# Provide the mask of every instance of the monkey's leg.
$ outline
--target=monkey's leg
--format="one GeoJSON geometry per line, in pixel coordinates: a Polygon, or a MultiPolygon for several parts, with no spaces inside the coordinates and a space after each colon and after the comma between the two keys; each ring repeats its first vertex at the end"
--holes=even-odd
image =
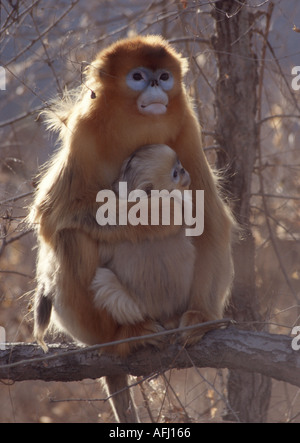
{"type": "MultiPolygon", "coordinates": [[[[98,268],[91,286],[91,288],[94,293],[94,306],[101,310],[105,310],[113,319],[117,324],[116,333],[113,340],[120,340],[133,337],[138,337],[164,331],[163,327],[153,320],[144,316],[135,300],[134,295],[129,292],[120,282],[114,272],[106,268],[98,268]]],[[[147,344],[152,344],[155,346],[161,346],[167,338],[160,336],[137,341],[132,343],[126,343],[118,345],[118,350],[117,352],[124,355],[132,349],[147,344]]]]}
{"type": "Polygon", "coordinates": [[[42,285],[37,291],[35,295],[34,306],[34,337],[46,353],[48,349],[43,338],[45,333],[49,325],[50,321],[51,314],[52,308],[52,301],[50,296],[44,294],[44,288],[42,285]]]}
{"type": "Polygon", "coordinates": [[[115,376],[106,376],[106,388],[107,392],[110,397],[110,402],[115,415],[117,421],[121,423],[139,423],[138,414],[137,416],[136,408],[132,394],[128,386],[128,378],[126,374],[123,374],[115,376]]]}

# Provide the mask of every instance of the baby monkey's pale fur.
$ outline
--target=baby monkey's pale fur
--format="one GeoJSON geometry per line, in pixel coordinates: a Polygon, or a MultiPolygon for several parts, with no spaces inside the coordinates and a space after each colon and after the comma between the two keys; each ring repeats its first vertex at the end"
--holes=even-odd
{"type": "MultiPolygon", "coordinates": [[[[183,224],[178,232],[163,239],[146,240],[139,242],[122,241],[118,243],[102,245],[100,249],[100,262],[103,266],[98,269],[91,288],[95,291],[95,306],[101,309],[107,309],[119,324],[134,324],[149,318],[163,324],[169,323],[181,313],[187,310],[194,270],[195,256],[195,250],[192,244],[192,238],[185,235],[185,228],[183,224]]],[[[124,162],[120,175],[114,186],[116,190],[118,182],[126,182],[128,193],[137,189],[146,191],[155,190],[162,190],[171,191],[176,189],[180,191],[183,199],[183,191],[187,189],[190,183],[190,178],[188,172],[184,170],[174,151],[166,145],[150,145],[140,149],[124,162]]],[[[192,205],[192,200],[185,200],[185,210],[187,204],[192,205]]]]}

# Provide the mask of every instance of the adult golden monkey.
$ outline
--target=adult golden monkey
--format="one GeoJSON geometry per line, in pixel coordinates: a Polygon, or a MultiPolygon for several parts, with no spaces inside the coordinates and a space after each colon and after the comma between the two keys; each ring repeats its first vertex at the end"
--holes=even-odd
{"type": "MultiPolygon", "coordinates": [[[[201,130],[183,84],[183,76],[186,70],[186,61],[160,36],[139,36],[134,38],[118,41],[100,53],[88,68],[86,81],[80,91],[60,102],[49,119],[49,126],[59,131],[61,145],[59,150],[43,171],[37,190],[30,218],[37,228],[39,248],[37,268],[37,289],[35,301],[35,336],[41,342],[48,326],[53,301],[59,294],[60,300],[59,308],[55,312],[57,321],[72,337],[86,344],[102,343],[134,336],[140,336],[159,330],[161,326],[152,318],[130,325],[119,325],[106,309],[95,309],[93,301],[94,293],[89,289],[99,263],[99,249],[104,242],[133,241],[162,237],[178,231],[176,226],[114,226],[98,227],[95,216],[97,210],[96,195],[100,189],[109,189],[117,177],[123,161],[139,147],[148,144],[165,144],[173,147],[184,167],[191,173],[191,190],[204,190],[205,199],[204,216],[204,233],[194,239],[196,250],[196,261],[188,308],[178,319],[178,323],[184,325],[222,318],[232,278],[231,242],[232,220],[230,213],[219,196],[215,178],[207,162],[201,147],[201,130]]],[[[118,345],[113,351],[123,355],[135,349],[136,343],[118,345]]]]}

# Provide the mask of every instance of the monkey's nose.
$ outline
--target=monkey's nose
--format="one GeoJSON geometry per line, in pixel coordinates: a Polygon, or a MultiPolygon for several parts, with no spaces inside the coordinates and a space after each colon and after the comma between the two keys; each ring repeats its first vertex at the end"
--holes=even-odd
{"type": "Polygon", "coordinates": [[[156,79],[152,79],[154,80],[151,80],[150,85],[151,87],[158,86],[158,81],[156,79]]]}

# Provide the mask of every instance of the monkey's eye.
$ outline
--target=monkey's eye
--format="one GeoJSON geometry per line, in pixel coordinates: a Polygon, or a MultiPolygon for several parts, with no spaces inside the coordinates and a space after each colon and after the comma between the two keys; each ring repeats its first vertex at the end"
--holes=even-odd
{"type": "Polygon", "coordinates": [[[172,174],[173,180],[173,181],[177,183],[179,179],[179,177],[178,170],[176,169],[174,169],[172,174]]]}
{"type": "Polygon", "coordinates": [[[141,73],[139,72],[135,72],[132,74],[132,78],[136,81],[140,81],[143,80],[143,77],[141,73]]]}
{"type": "Polygon", "coordinates": [[[169,77],[169,73],[165,72],[166,73],[162,73],[160,77],[160,80],[165,81],[169,80],[170,76],[169,77]]]}
{"type": "Polygon", "coordinates": [[[146,69],[147,68],[135,68],[128,73],[126,77],[126,82],[130,89],[134,90],[135,91],[142,91],[147,85],[148,73],[146,69]]]}
{"type": "Polygon", "coordinates": [[[168,71],[163,69],[160,69],[156,71],[156,75],[158,79],[163,90],[167,91],[171,90],[174,84],[174,79],[172,73],[168,71]]]}

